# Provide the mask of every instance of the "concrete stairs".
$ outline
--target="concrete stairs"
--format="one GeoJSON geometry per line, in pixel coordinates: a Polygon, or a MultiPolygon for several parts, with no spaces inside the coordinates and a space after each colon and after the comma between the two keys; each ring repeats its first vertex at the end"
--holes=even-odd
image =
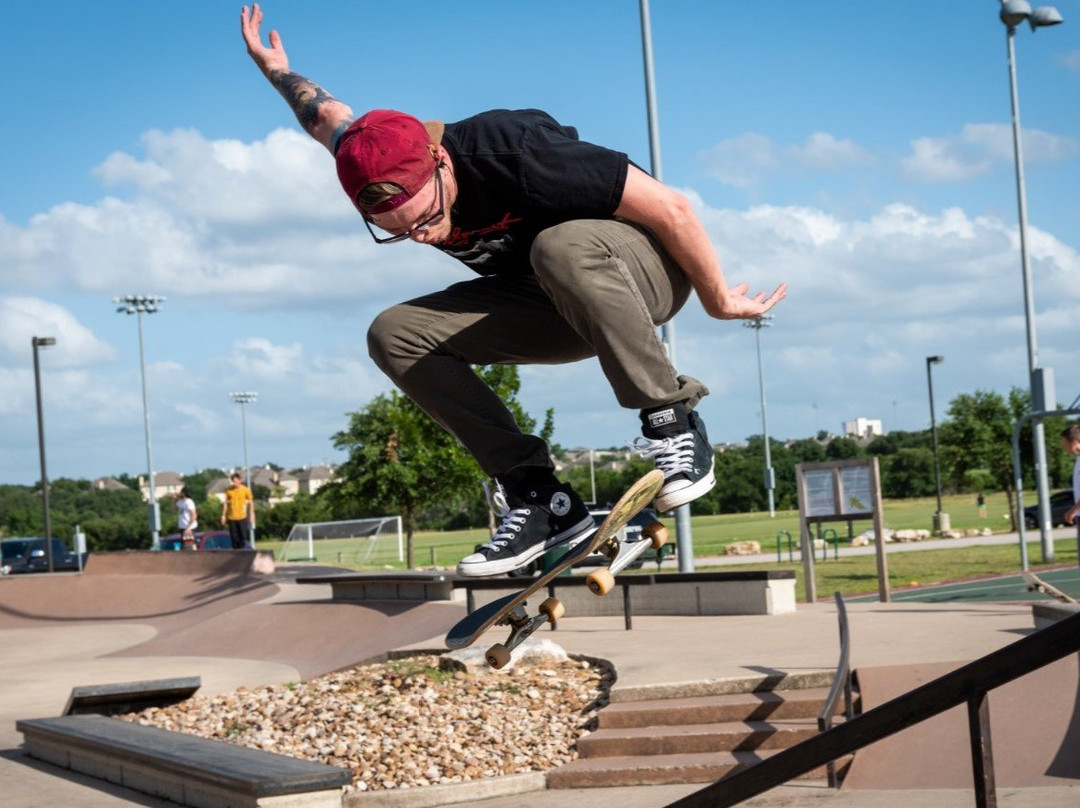
{"type": "MultiPolygon", "coordinates": [[[[598,729],[578,740],[579,759],[548,773],[548,788],[577,788],[712,782],[734,771],[751,765],[818,733],[816,718],[827,696],[828,687],[800,687],[797,679],[782,690],[751,690],[761,681],[747,682],[747,692],[614,702],[598,713],[598,729]]],[[[824,769],[807,774],[808,778],[825,779],[824,769]]]]}

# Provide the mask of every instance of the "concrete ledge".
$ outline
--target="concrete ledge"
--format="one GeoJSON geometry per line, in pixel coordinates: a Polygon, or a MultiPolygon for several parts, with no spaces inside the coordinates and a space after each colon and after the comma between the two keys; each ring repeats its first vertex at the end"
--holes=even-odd
{"type": "Polygon", "coordinates": [[[375,600],[410,601],[421,602],[431,600],[447,601],[464,599],[464,593],[455,592],[456,575],[445,573],[402,572],[393,574],[379,573],[343,573],[334,575],[298,577],[297,584],[331,584],[333,601],[364,601],[375,600]]]}
{"type": "Polygon", "coordinates": [[[275,569],[273,554],[267,551],[235,550],[217,550],[198,552],[166,552],[147,550],[130,550],[113,552],[89,553],[84,571],[88,575],[227,575],[272,574],[275,569]]]}
{"type": "Polygon", "coordinates": [[[348,770],[197,737],[128,723],[100,716],[86,715],[17,721],[16,729],[23,734],[25,750],[31,757],[186,806],[205,808],[228,806],[295,808],[341,808],[341,788],[352,780],[348,770]]]}
{"type": "MultiPolygon", "coordinates": [[[[795,573],[790,571],[742,571],[730,572],[680,573],[615,576],[616,590],[626,586],[625,599],[614,594],[615,590],[606,597],[598,597],[588,590],[580,575],[556,578],[550,585],[571,616],[619,616],[627,609],[634,615],[772,615],[796,612],[795,573]]],[[[470,590],[474,609],[518,590],[524,585],[521,579],[491,578],[459,581],[458,586],[470,590]]]]}
{"type": "Polygon", "coordinates": [[[608,696],[611,703],[617,703],[697,697],[702,697],[785,690],[799,690],[830,687],[836,672],[826,669],[787,673],[783,672],[742,677],[679,682],[674,683],[620,687],[616,680],[608,696]]]}
{"type": "Polygon", "coordinates": [[[137,712],[150,707],[165,707],[180,703],[191,697],[201,686],[201,677],[180,678],[73,687],[62,715],[91,714],[111,715],[124,713],[137,712]]]}
{"type": "MultiPolygon", "coordinates": [[[[478,801],[498,797],[529,793],[546,789],[546,774],[540,772],[496,777],[477,781],[404,789],[384,790],[362,793],[347,793],[342,801],[343,808],[424,808],[435,808],[439,806],[478,801]]],[[[527,799],[520,804],[528,805],[527,799]]]]}
{"type": "Polygon", "coordinates": [[[1050,625],[1073,615],[1080,611],[1080,605],[1054,601],[1056,602],[1037,602],[1032,604],[1033,621],[1036,629],[1042,629],[1050,625]]]}

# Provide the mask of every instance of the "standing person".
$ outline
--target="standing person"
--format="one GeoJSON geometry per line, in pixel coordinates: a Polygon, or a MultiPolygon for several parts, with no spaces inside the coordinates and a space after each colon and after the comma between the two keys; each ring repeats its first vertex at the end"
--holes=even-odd
{"type": "Polygon", "coordinates": [[[225,490],[225,500],[222,510],[221,523],[228,528],[233,549],[243,549],[248,546],[250,532],[254,530],[255,524],[255,516],[254,503],[252,492],[242,481],[242,476],[235,471],[231,476],[231,487],[225,490]]]}
{"type": "Polygon", "coordinates": [[[178,528],[181,533],[181,547],[185,550],[194,550],[194,530],[198,527],[196,506],[186,487],[182,487],[178,494],[174,495],[174,500],[178,513],[178,528]]]}
{"type": "Polygon", "coordinates": [[[978,516],[985,519],[987,515],[986,500],[985,496],[983,492],[979,492],[977,496],[977,500],[978,516]]]}
{"type": "Polygon", "coordinates": [[[1063,521],[1067,524],[1076,524],[1078,529],[1078,546],[1080,546],[1080,520],[1076,519],[1080,511],[1080,426],[1074,424],[1064,429],[1061,434],[1062,444],[1066,452],[1076,457],[1072,477],[1072,493],[1074,504],[1063,516],[1063,521]]]}
{"type": "Polygon", "coordinates": [[[492,110],[454,123],[426,122],[394,110],[373,110],[355,119],[351,108],[291,69],[278,32],[270,31],[268,48],[260,38],[261,8],[242,9],[241,28],[251,58],[291,107],[302,127],[334,155],[340,183],[377,244],[410,241],[430,245],[465,264],[481,276],[390,308],[379,315],[368,330],[368,353],[391,380],[431,417],[454,435],[497,483],[502,521],[491,541],[458,563],[459,574],[476,576],[500,574],[528,564],[551,547],[589,534],[595,524],[574,488],[557,480],[547,446],[540,438],[522,433],[504,403],[472,372],[471,365],[567,363],[596,356],[620,406],[637,411],[642,425],[637,450],[663,471],[666,479],[654,506],[663,512],[691,502],[714,487],[713,452],[696,405],[709,392],[702,382],[676,372],[655,329],[678,312],[693,290],[708,314],[719,319],[757,319],[785,297],[786,286],[749,298],[747,283],[729,287],[708,237],[689,200],[634,166],[626,154],[580,140],[576,130],[537,110],[492,110]]]}

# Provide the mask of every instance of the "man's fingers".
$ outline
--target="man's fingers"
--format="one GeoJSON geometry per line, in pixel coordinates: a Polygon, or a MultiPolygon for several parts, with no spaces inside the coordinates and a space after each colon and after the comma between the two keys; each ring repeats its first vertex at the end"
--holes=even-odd
{"type": "Polygon", "coordinates": [[[276,30],[271,30],[269,37],[271,48],[275,50],[282,50],[282,42],[280,36],[276,30]]]}

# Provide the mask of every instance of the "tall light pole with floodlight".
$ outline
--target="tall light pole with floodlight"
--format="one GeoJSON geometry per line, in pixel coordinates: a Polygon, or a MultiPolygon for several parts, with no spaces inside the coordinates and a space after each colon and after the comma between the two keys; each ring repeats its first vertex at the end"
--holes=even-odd
{"type": "Polygon", "coordinates": [[[926,363],[931,421],[932,443],[934,460],[937,507],[933,522],[933,528],[939,532],[951,529],[951,523],[948,515],[943,512],[942,503],[942,493],[939,448],[936,425],[932,376],[931,370],[933,365],[942,363],[945,359],[942,355],[926,357],[926,363]]]}
{"type": "Polygon", "coordinates": [[[156,313],[166,298],[152,295],[129,295],[115,298],[112,301],[118,305],[117,312],[137,316],[138,330],[140,367],[144,416],[144,427],[148,474],[148,516],[152,537],[152,548],[156,550],[161,545],[159,540],[161,524],[160,507],[156,498],[156,485],[152,453],[151,431],[146,378],[142,315],[156,313]]]}
{"type": "MultiPolygon", "coordinates": [[[[1034,8],[1025,0],[1002,0],[999,16],[1007,31],[1007,48],[1012,117],[1012,126],[1019,220],[1019,238],[1021,258],[1031,404],[1033,411],[1052,410],[1056,405],[1053,393],[1053,378],[1051,369],[1039,367],[1035,328],[1035,318],[1031,271],[1027,248],[1027,209],[1023,165],[1020,118],[1016,71],[1014,38],[1017,26],[1026,21],[1033,32],[1039,28],[1061,24],[1064,20],[1059,11],[1050,5],[1034,8]]],[[[1032,421],[1035,468],[1039,518],[1043,556],[1045,561],[1052,561],[1054,553],[1048,484],[1044,426],[1040,418],[1036,418],[1032,421]]]]}
{"type": "Polygon", "coordinates": [[[759,379],[760,401],[764,443],[764,456],[765,460],[764,483],[767,495],[770,517],[775,517],[775,502],[774,498],[775,476],[771,463],[771,452],[766,411],[765,383],[762,360],[760,336],[761,330],[771,326],[772,315],[763,315],[763,316],[744,322],[744,327],[751,328],[755,330],[759,379]]]}
{"type": "Polygon", "coordinates": [[[34,367],[38,435],[42,493],[45,549],[47,564],[47,568],[50,573],[54,571],[54,561],[52,543],[51,517],[49,499],[49,482],[46,467],[46,461],[39,356],[39,349],[55,345],[57,341],[52,337],[34,337],[32,339],[32,347],[34,367]]]}
{"type": "MultiPolygon", "coordinates": [[[[658,181],[662,181],[662,171],[657,114],[650,15],[648,0],[639,0],[639,8],[642,37],[643,56],[651,168],[650,174],[658,181]]],[[[692,533],[689,504],[675,508],[677,558],[679,572],[694,572],[692,533]]],[[[676,362],[674,339],[674,324],[673,320],[661,325],[661,338],[672,364],[676,362]]]]}
{"type": "MultiPolygon", "coordinates": [[[[241,406],[244,462],[246,477],[246,485],[250,491],[252,487],[251,474],[248,456],[248,448],[246,418],[246,405],[255,402],[258,396],[257,392],[250,391],[230,392],[230,399],[241,406]]],[[[254,548],[254,527],[249,521],[249,538],[252,548],[254,548]]]]}

